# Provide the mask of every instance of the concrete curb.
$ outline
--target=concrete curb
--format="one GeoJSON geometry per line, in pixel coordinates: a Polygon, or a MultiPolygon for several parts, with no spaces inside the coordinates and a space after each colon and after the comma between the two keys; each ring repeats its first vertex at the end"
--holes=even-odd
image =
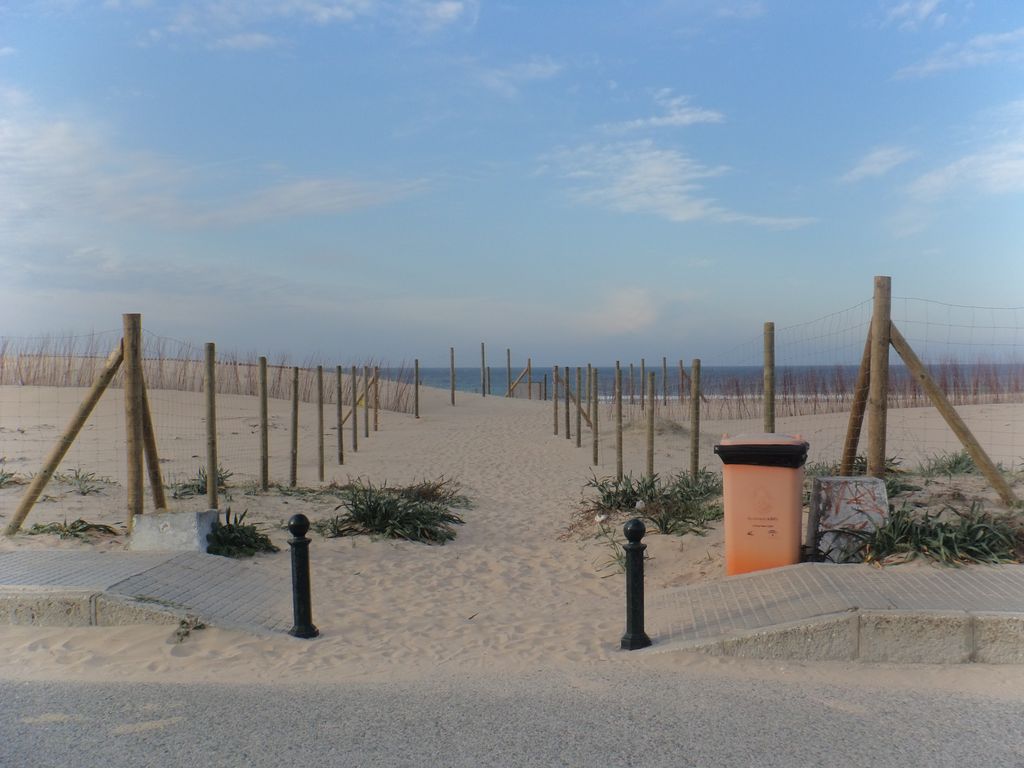
{"type": "Polygon", "coordinates": [[[12,625],[77,627],[96,626],[103,627],[133,625],[177,625],[189,615],[184,607],[162,602],[141,600],[111,595],[93,590],[26,588],[17,590],[7,589],[0,593],[0,624],[12,625]]]}
{"type": "Polygon", "coordinates": [[[903,610],[860,610],[854,609],[752,630],[744,630],[705,639],[656,645],[640,653],[702,652],[710,655],[783,660],[948,664],[968,663],[1007,664],[1024,664],[1024,614],[987,612],[903,610]]]}

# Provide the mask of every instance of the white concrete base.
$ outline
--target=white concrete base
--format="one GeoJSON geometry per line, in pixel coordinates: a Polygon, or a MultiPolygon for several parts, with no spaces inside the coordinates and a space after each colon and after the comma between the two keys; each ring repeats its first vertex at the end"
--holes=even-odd
{"type": "Polygon", "coordinates": [[[219,510],[208,510],[200,512],[162,512],[137,516],[129,540],[128,550],[136,551],[207,551],[207,537],[219,515],[219,510]]]}

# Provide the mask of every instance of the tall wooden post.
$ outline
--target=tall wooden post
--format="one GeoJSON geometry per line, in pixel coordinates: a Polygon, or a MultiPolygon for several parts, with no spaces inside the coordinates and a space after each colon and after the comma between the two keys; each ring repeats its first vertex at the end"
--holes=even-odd
{"type": "Polygon", "coordinates": [[[370,366],[364,364],[363,369],[363,434],[364,438],[369,438],[370,416],[370,366]]]}
{"type": "Polygon", "coordinates": [[[325,426],[324,417],[324,396],[323,365],[318,365],[316,369],[318,442],[318,480],[323,483],[325,476],[325,440],[324,431],[325,426]]]}
{"type": "Polygon", "coordinates": [[[205,344],[205,390],[206,412],[207,454],[206,466],[207,482],[207,509],[218,509],[218,482],[219,478],[217,444],[216,421],[216,364],[215,345],[212,341],[205,344]]]}
{"type": "Polygon", "coordinates": [[[528,357],[527,364],[528,400],[532,400],[532,387],[533,383],[532,372],[532,359],[528,357]]]}
{"type": "Polygon", "coordinates": [[[485,343],[481,341],[481,392],[482,396],[486,396],[487,392],[486,359],[485,348],[485,343]]]}
{"type": "Polygon", "coordinates": [[[123,353],[124,343],[122,339],[108,357],[103,369],[56,444],[48,455],[41,470],[34,475],[28,488],[21,498],[13,516],[5,529],[5,535],[12,536],[18,532],[25,519],[68,451],[106,389],[123,363],[124,357],[123,353]]]}
{"type": "Polygon", "coordinates": [[[633,405],[635,401],[634,367],[634,365],[631,361],[629,368],[629,404],[633,405]]]}
{"type": "Polygon", "coordinates": [[[586,372],[586,388],[588,409],[587,412],[588,421],[592,426],[593,408],[592,388],[593,376],[593,365],[588,362],[586,372]]]}
{"type": "Polygon", "coordinates": [[[700,359],[693,359],[691,369],[691,405],[690,432],[690,473],[692,477],[696,478],[700,470],[699,455],[701,391],[700,393],[701,365],[700,359]]]}
{"type": "Polygon", "coordinates": [[[775,331],[774,322],[764,322],[763,377],[763,428],[765,433],[775,433],[775,331]]]}
{"type": "Polygon", "coordinates": [[[656,374],[650,371],[647,386],[646,432],[647,445],[646,443],[647,455],[647,477],[653,477],[654,473],[654,439],[655,417],[655,382],[656,374]]]}
{"type": "Polygon", "coordinates": [[[341,365],[336,365],[336,405],[337,455],[338,465],[344,465],[344,429],[343,400],[342,396],[343,386],[343,371],[341,365]]]}
{"type": "Polygon", "coordinates": [[[420,419],[420,409],[419,392],[420,380],[419,361],[418,358],[414,360],[414,415],[416,419],[420,419]]]}
{"type": "Polygon", "coordinates": [[[855,381],[851,408],[840,467],[840,475],[848,476],[853,473],[868,397],[872,348],[871,333],[869,329],[861,361],[855,381]]]}
{"type": "Polygon", "coordinates": [[[298,434],[299,422],[299,367],[292,367],[292,388],[291,397],[290,464],[289,483],[292,488],[297,487],[298,434]]]}
{"type": "Polygon", "coordinates": [[[487,382],[486,386],[488,395],[492,395],[493,393],[492,387],[491,368],[490,366],[487,366],[486,375],[487,382]]]}
{"type": "Polygon", "coordinates": [[[545,373],[542,380],[542,391],[541,389],[542,400],[546,402],[548,398],[548,381],[547,374],[545,373]]]}
{"type": "Polygon", "coordinates": [[[555,436],[557,436],[559,432],[558,406],[559,396],[558,384],[559,380],[558,373],[558,365],[553,366],[552,373],[553,391],[554,395],[552,399],[553,405],[553,415],[554,427],[553,431],[555,436]]]}
{"type": "Polygon", "coordinates": [[[576,448],[581,447],[582,419],[582,368],[578,365],[575,370],[576,378],[576,411],[575,418],[576,440],[576,448]]]}
{"type": "Polygon", "coordinates": [[[564,401],[565,413],[565,419],[564,423],[565,433],[566,440],[571,440],[570,417],[571,417],[570,408],[571,401],[570,397],[569,366],[563,366],[564,401]]]}
{"type": "Polygon", "coordinates": [[[620,362],[616,360],[615,369],[615,381],[614,385],[615,395],[616,444],[616,473],[617,481],[621,482],[623,478],[623,400],[622,373],[620,362]]]}
{"type": "Polygon", "coordinates": [[[679,401],[681,405],[684,401],[685,381],[684,361],[680,359],[678,363],[679,371],[679,401]]]}
{"type": "Polygon", "coordinates": [[[259,436],[260,486],[262,491],[269,491],[269,440],[268,405],[267,357],[260,355],[259,360],[258,386],[259,390],[259,436]]]}
{"type": "Polygon", "coordinates": [[[124,314],[123,319],[124,363],[124,397],[126,440],[127,474],[126,488],[127,492],[127,514],[129,530],[133,525],[135,516],[143,514],[144,494],[144,442],[142,408],[143,384],[141,363],[142,351],[141,314],[124,314]]]}
{"type": "Polygon", "coordinates": [[[147,391],[143,378],[142,399],[143,434],[145,462],[155,509],[166,511],[167,507],[157,449],[155,430],[149,404],[147,391]]]}
{"type": "Polygon", "coordinates": [[[640,366],[640,410],[644,411],[646,406],[645,399],[645,391],[647,379],[645,359],[641,357],[640,366]]]}
{"type": "Polygon", "coordinates": [[[867,409],[868,432],[867,474],[874,477],[884,477],[885,471],[886,432],[889,371],[889,349],[891,338],[891,277],[877,275],[874,279],[874,292],[871,337],[870,380],[867,409]]]}
{"type": "Polygon", "coordinates": [[[350,373],[351,395],[351,416],[352,420],[351,431],[352,450],[355,454],[358,450],[358,379],[357,366],[352,365],[350,373]]]}
{"type": "Polygon", "coordinates": [[[455,352],[454,347],[450,347],[450,401],[452,406],[455,406],[456,380],[455,357],[455,352]]]}
{"type": "Polygon", "coordinates": [[[596,467],[599,463],[599,407],[598,384],[598,371],[594,367],[591,374],[592,381],[590,386],[592,401],[591,411],[592,437],[592,464],[596,467]]]}
{"type": "Polygon", "coordinates": [[[507,382],[506,397],[511,397],[512,393],[511,357],[511,351],[507,347],[506,354],[507,382]]]}
{"type": "Polygon", "coordinates": [[[667,357],[663,356],[662,365],[662,383],[663,405],[668,405],[668,390],[667,357]]]}
{"type": "Polygon", "coordinates": [[[373,371],[373,432],[379,431],[380,395],[380,371],[379,366],[374,366],[373,371]]]}

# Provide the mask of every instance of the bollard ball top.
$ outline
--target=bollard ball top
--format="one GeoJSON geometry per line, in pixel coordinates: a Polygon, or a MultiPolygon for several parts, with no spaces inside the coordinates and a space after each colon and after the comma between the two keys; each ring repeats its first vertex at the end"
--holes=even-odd
{"type": "Polygon", "coordinates": [[[625,536],[628,541],[632,543],[639,543],[647,531],[644,524],[639,518],[634,518],[625,523],[623,530],[625,536]]]}
{"type": "Polygon", "coordinates": [[[288,522],[288,529],[295,538],[302,538],[309,531],[310,525],[309,519],[303,514],[299,513],[292,516],[288,522]]]}

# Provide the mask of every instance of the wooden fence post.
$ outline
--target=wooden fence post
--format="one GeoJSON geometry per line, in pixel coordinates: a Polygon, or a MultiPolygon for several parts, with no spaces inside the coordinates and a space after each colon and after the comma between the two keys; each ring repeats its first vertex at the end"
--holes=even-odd
{"type": "Polygon", "coordinates": [[[891,324],[890,329],[892,344],[910,371],[919,382],[948,425],[956,435],[978,468],[997,492],[1005,504],[1012,506],[1017,503],[1017,499],[1010,485],[963,421],[941,389],[934,381],[921,361],[905,339],[895,326],[891,324]]]}
{"type": "Polygon", "coordinates": [[[545,373],[542,380],[542,400],[546,402],[548,398],[548,381],[547,374],[545,373]]]}
{"type": "Polygon", "coordinates": [[[662,375],[663,405],[667,406],[669,389],[668,385],[667,362],[667,357],[663,356],[662,365],[662,375]]]}
{"type": "Polygon", "coordinates": [[[565,409],[565,436],[567,440],[571,440],[570,419],[570,393],[569,374],[570,368],[567,366],[563,366],[564,403],[565,409]]]}
{"type": "Polygon", "coordinates": [[[135,516],[143,514],[144,494],[143,462],[144,458],[142,407],[142,376],[141,359],[142,353],[141,314],[124,314],[123,319],[124,363],[124,398],[127,465],[127,477],[126,481],[128,526],[131,531],[135,516]]]}
{"type": "Polygon", "coordinates": [[[266,356],[259,356],[259,375],[258,379],[259,399],[259,460],[260,486],[262,491],[269,491],[269,441],[267,360],[266,356]]]}
{"type": "Polygon", "coordinates": [[[454,347],[450,347],[450,401],[452,406],[455,406],[456,379],[455,360],[455,352],[454,347]]]}
{"type": "Polygon", "coordinates": [[[775,329],[774,322],[764,322],[763,340],[763,428],[765,433],[775,433],[775,329]]]}
{"type": "Polygon", "coordinates": [[[364,363],[363,370],[363,435],[367,440],[369,436],[370,420],[370,366],[364,363]]]}
{"type": "Polygon", "coordinates": [[[614,394],[615,398],[616,440],[616,471],[617,481],[621,483],[623,476],[623,408],[622,373],[620,362],[616,360],[615,369],[614,394]]]}
{"type": "Polygon", "coordinates": [[[685,378],[684,362],[680,359],[678,364],[679,368],[679,401],[681,405],[684,402],[685,378]]]}
{"type": "Polygon", "coordinates": [[[640,382],[640,410],[644,411],[646,406],[645,399],[645,392],[647,381],[646,367],[644,358],[641,358],[640,365],[640,374],[639,378],[640,382]]]}
{"type": "Polygon", "coordinates": [[[325,448],[324,429],[325,425],[324,418],[324,396],[323,365],[318,365],[316,369],[317,401],[318,445],[318,480],[323,483],[325,476],[325,448]]]}
{"type": "Polygon", "coordinates": [[[511,397],[512,393],[512,385],[511,362],[511,351],[507,348],[506,352],[507,374],[507,380],[506,397],[511,397]]]}
{"type": "Polygon", "coordinates": [[[147,471],[155,509],[165,511],[167,510],[167,506],[157,449],[156,436],[148,399],[147,389],[143,379],[142,396],[143,439],[147,471]]]}
{"type": "Polygon", "coordinates": [[[218,490],[218,482],[219,478],[217,444],[216,419],[216,364],[215,345],[212,341],[205,344],[205,356],[206,370],[205,381],[207,453],[206,466],[207,505],[208,509],[219,509],[218,490]]]}
{"type": "Polygon", "coordinates": [[[851,408],[840,467],[840,476],[848,476],[853,473],[863,422],[870,384],[870,369],[872,350],[871,332],[869,328],[861,361],[855,382],[851,408]]]}
{"type": "Polygon", "coordinates": [[[700,386],[701,372],[701,359],[693,359],[691,367],[691,405],[690,432],[690,473],[693,478],[697,477],[700,469],[699,458],[700,423],[701,390],[700,386]]]}
{"type": "Polygon", "coordinates": [[[581,399],[582,393],[582,368],[577,365],[575,370],[576,378],[576,412],[575,417],[576,439],[576,448],[581,447],[582,419],[582,403],[581,399]]]}
{"type": "Polygon", "coordinates": [[[352,425],[351,430],[352,450],[355,454],[358,450],[358,379],[357,366],[352,364],[350,373],[351,393],[351,411],[352,425]]]}
{"type": "Polygon", "coordinates": [[[558,403],[559,399],[558,394],[558,365],[553,366],[552,375],[553,390],[554,396],[552,399],[553,407],[554,435],[557,436],[559,432],[558,403]]]}
{"type": "Polygon", "coordinates": [[[533,383],[532,372],[532,359],[528,357],[527,364],[528,400],[532,400],[532,387],[533,383]]]}
{"type": "Polygon", "coordinates": [[[650,371],[647,386],[647,400],[646,421],[647,475],[649,478],[654,476],[654,439],[655,417],[655,384],[656,374],[650,371]]]}
{"type": "Polygon", "coordinates": [[[591,411],[592,425],[592,464],[596,467],[599,463],[599,401],[598,378],[598,372],[596,368],[591,371],[592,383],[590,388],[592,399],[591,411]]]}
{"type": "Polygon", "coordinates": [[[867,474],[874,477],[885,477],[886,429],[889,380],[889,357],[891,318],[891,278],[887,276],[875,276],[874,281],[873,309],[871,331],[871,350],[869,392],[867,408],[868,430],[867,474]]]}
{"type": "Polygon", "coordinates": [[[290,454],[290,462],[289,483],[292,488],[297,486],[298,435],[299,415],[299,367],[292,367],[291,419],[291,426],[290,439],[291,443],[290,454]]]}
{"type": "Polygon", "coordinates": [[[380,386],[379,366],[374,366],[373,371],[373,432],[379,431],[379,424],[380,402],[379,392],[380,386]]]}
{"type": "Polygon", "coordinates": [[[487,393],[486,359],[484,342],[481,342],[481,395],[485,397],[487,393]]]}
{"type": "Polygon", "coordinates": [[[418,358],[414,360],[414,415],[416,419],[420,419],[420,409],[419,392],[420,378],[419,361],[418,358]]]}
{"type": "Polygon", "coordinates": [[[336,365],[336,399],[337,447],[338,465],[344,465],[344,432],[343,399],[342,395],[343,387],[343,370],[341,365],[336,365]]]}
{"type": "Polygon", "coordinates": [[[18,532],[25,519],[63,459],[111,381],[123,363],[124,358],[123,354],[124,344],[122,338],[108,357],[103,368],[92,387],[44,462],[42,469],[34,476],[6,528],[5,535],[12,536],[18,532]]]}

